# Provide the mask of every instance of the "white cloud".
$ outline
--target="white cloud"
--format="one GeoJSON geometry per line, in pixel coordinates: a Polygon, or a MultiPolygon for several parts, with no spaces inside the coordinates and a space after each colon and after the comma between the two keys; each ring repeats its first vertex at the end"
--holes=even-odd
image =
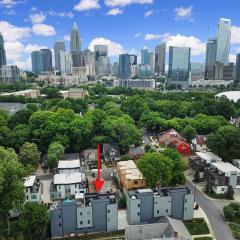
{"type": "Polygon", "coordinates": [[[72,12],[57,12],[52,10],[48,12],[48,15],[53,16],[64,17],[73,18],[74,16],[72,12]]]}
{"type": "Polygon", "coordinates": [[[13,65],[17,65],[20,69],[27,70],[31,70],[32,65],[31,62],[31,57],[29,57],[25,60],[27,61],[20,60],[16,61],[13,62],[13,65]]]}
{"type": "Polygon", "coordinates": [[[34,26],[33,24],[32,30],[36,35],[43,36],[52,36],[56,34],[56,32],[53,26],[44,24],[35,24],[34,26]]]}
{"type": "Polygon", "coordinates": [[[231,31],[231,43],[234,44],[239,44],[240,42],[240,27],[236,26],[232,26],[231,31]]]}
{"type": "Polygon", "coordinates": [[[155,40],[165,38],[171,35],[169,34],[171,33],[167,33],[160,35],[162,34],[157,34],[147,33],[144,38],[144,39],[148,41],[153,40],[155,40]]]}
{"type": "Polygon", "coordinates": [[[24,45],[19,41],[15,41],[17,42],[6,42],[4,46],[5,46],[6,53],[7,59],[8,61],[13,62],[11,61],[16,61],[22,57],[22,53],[24,52],[24,45]]]}
{"type": "Polygon", "coordinates": [[[11,8],[16,5],[22,3],[24,3],[24,1],[9,0],[1,0],[0,2],[0,6],[2,6],[6,8],[11,8]]]}
{"type": "Polygon", "coordinates": [[[182,47],[190,47],[191,49],[191,55],[197,56],[195,55],[201,55],[205,54],[206,50],[206,43],[201,41],[200,39],[193,36],[186,36],[178,34],[176,35],[169,35],[162,39],[167,43],[167,47],[171,46],[182,47]]]}
{"type": "Polygon", "coordinates": [[[175,17],[176,20],[182,20],[191,19],[192,15],[192,11],[193,7],[191,6],[185,8],[181,6],[181,7],[175,9],[176,16],[175,17]]]}
{"type": "Polygon", "coordinates": [[[134,37],[138,38],[143,34],[140,32],[138,32],[134,34],[134,37]]]}
{"type": "Polygon", "coordinates": [[[118,8],[112,8],[114,9],[110,9],[107,13],[107,15],[111,15],[115,16],[116,15],[123,14],[124,11],[122,9],[118,8]]]}
{"type": "Polygon", "coordinates": [[[154,12],[154,10],[150,10],[148,11],[144,14],[144,18],[145,17],[151,16],[154,12]]]}
{"type": "Polygon", "coordinates": [[[5,11],[4,10],[4,14],[9,16],[13,16],[17,15],[16,11],[13,9],[9,9],[5,11]]]}
{"type": "Polygon", "coordinates": [[[229,62],[231,62],[235,63],[236,61],[236,54],[229,54],[229,62]]]}
{"type": "Polygon", "coordinates": [[[64,35],[64,40],[66,41],[70,41],[70,37],[71,39],[70,35],[64,35]]]}
{"type": "Polygon", "coordinates": [[[33,52],[34,51],[41,50],[39,49],[48,48],[45,46],[39,46],[35,44],[29,44],[24,47],[24,52],[29,53],[33,52]]]}
{"type": "Polygon", "coordinates": [[[86,11],[94,9],[99,9],[101,7],[99,3],[99,0],[80,0],[80,2],[76,5],[74,6],[74,10],[79,11],[86,11]]]}
{"type": "Polygon", "coordinates": [[[105,4],[108,6],[113,7],[121,6],[122,7],[132,4],[152,4],[153,2],[153,0],[105,0],[105,4]]]}
{"type": "Polygon", "coordinates": [[[32,23],[32,24],[36,24],[44,22],[45,18],[46,20],[46,15],[44,15],[41,11],[40,13],[36,13],[29,16],[29,18],[32,23]]]}
{"type": "Polygon", "coordinates": [[[89,45],[89,49],[92,51],[94,51],[94,45],[107,45],[108,47],[108,55],[111,56],[118,56],[118,55],[123,53],[124,51],[124,49],[122,45],[118,43],[112,42],[111,40],[101,37],[99,38],[97,38],[93,39],[89,45]]]}
{"type": "Polygon", "coordinates": [[[0,21],[0,30],[2,33],[5,41],[13,42],[21,39],[25,37],[31,36],[30,35],[31,29],[27,27],[18,27],[11,24],[6,21],[0,21]]]}
{"type": "Polygon", "coordinates": [[[32,6],[31,11],[37,11],[37,7],[33,7],[32,6]]]}

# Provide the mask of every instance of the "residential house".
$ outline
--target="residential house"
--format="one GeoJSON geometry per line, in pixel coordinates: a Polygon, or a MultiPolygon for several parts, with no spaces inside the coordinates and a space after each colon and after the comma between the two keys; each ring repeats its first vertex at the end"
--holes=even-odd
{"type": "Polygon", "coordinates": [[[119,148],[117,144],[116,144],[105,143],[101,145],[102,149],[102,157],[106,163],[110,163],[115,162],[120,160],[120,153],[119,148]]]}
{"type": "Polygon", "coordinates": [[[213,191],[217,194],[223,194],[227,192],[229,186],[233,186],[232,187],[235,193],[239,193],[240,191],[240,169],[228,162],[220,162],[216,163],[211,163],[209,168],[206,169],[204,173],[204,177],[206,181],[210,186],[213,191]]]}
{"type": "Polygon", "coordinates": [[[145,151],[144,146],[140,146],[136,147],[135,146],[131,146],[130,145],[128,154],[131,159],[135,160],[144,155],[145,153],[145,151]]]}
{"type": "Polygon", "coordinates": [[[162,217],[167,215],[177,219],[190,220],[193,218],[194,204],[194,196],[188,188],[184,186],[179,186],[177,187],[171,187],[155,189],[140,189],[132,191],[128,191],[126,195],[127,213],[127,219],[129,224],[153,223],[158,221],[162,217]]]}
{"type": "Polygon", "coordinates": [[[193,171],[195,175],[198,175],[198,180],[203,180],[203,179],[205,168],[209,167],[211,163],[215,163],[223,161],[222,160],[220,157],[211,152],[196,152],[196,156],[190,156],[189,159],[189,165],[190,167],[193,171]]]}
{"type": "Polygon", "coordinates": [[[71,197],[75,197],[76,194],[82,193],[86,193],[86,180],[85,173],[81,172],[76,172],[72,173],[65,173],[55,174],[53,178],[53,183],[51,187],[51,197],[53,200],[58,199],[63,199],[71,197]]]}
{"type": "Polygon", "coordinates": [[[42,192],[41,185],[39,179],[36,175],[32,175],[27,177],[24,180],[25,194],[25,202],[35,202],[40,203],[41,201],[41,190],[42,192]]]}
{"type": "Polygon", "coordinates": [[[118,230],[118,210],[116,198],[115,194],[109,193],[105,194],[91,193],[85,194],[79,194],[79,198],[75,200],[67,200],[62,203],[55,205],[50,208],[50,212],[51,234],[52,238],[56,237],[60,237],[73,235],[82,233],[95,232],[109,232],[118,230]]]}
{"type": "Polygon", "coordinates": [[[65,154],[64,157],[64,159],[59,161],[58,164],[58,173],[69,173],[80,172],[81,168],[80,170],[81,165],[80,163],[79,154],[65,154]]]}
{"type": "Polygon", "coordinates": [[[118,178],[125,191],[133,190],[134,189],[145,188],[146,186],[146,181],[143,175],[137,167],[133,160],[128,160],[130,161],[121,161],[117,163],[117,172],[118,178]]]}
{"type": "Polygon", "coordinates": [[[152,239],[165,240],[192,240],[192,238],[189,232],[184,224],[181,220],[174,219],[167,216],[161,219],[159,223],[149,224],[133,225],[126,227],[125,233],[126,239],[127,240],[148,240],[152,239]]]}
{"type": "Polygon", "coordinates": [[[173,129],[169,129],[169,130],[163,132],[158,135],[159,144],[161,145],[168,146],[175,146],[178,152],[182,155],[190,155],[191,150],[190,147],[190,146],[181,135],[181,134],[177,132],[177,131],[173,129]]]}
{"type": "Polygon", "coordinates": [[[201,152],[205,152],[210,150],[207,147],[206,142],[207,140],[207,136],[205,135],[196,135],[196,136],[192,141],[192,148],[194,151],[201,152]]]}
{"type": "Polygon", "coordinates": [[[83,155],[86,167],[87,166],[96,166],[97,162],[97,149],[87,149],[83,151],[83,155]]]}

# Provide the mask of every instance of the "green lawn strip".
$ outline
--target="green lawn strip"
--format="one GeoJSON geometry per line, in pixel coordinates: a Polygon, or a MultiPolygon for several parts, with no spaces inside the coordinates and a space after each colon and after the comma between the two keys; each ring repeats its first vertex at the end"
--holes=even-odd
{"type": "Polygon", "coordinates": [[[232,232],[235,239],[240,240],[240,225],[235,223],[229,223],[229,226],[232,232]]]}
{"type": "Polygon", "coordinates": [[[186,227],[192,236],[193,235],[198,235],[209,234],[210,232],[208,227],[204,219],[202,218],[198,218],[188,221],[184,221],[184,223],[186,227]]]}
{"type": "Polygon", "coordinates": [[[196,237],[198,238],[194,238],[194,240],[213,240],[213,238],[211,237],[196,237]]]}

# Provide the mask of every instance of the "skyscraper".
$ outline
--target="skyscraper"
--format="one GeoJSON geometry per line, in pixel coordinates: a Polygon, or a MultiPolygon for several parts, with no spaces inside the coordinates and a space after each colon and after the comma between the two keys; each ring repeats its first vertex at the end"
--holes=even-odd
{"type": "Polygon", "coordinates": [[[169,49],[169,67],[168,74],[169,84],[179,85],[184,89],[188,87],[190,74],[191,67],[190,60],[190,55],[191,49],[187,47],[176,47],[170,46],[169,49]]]}
{"type": "Polygon", "coordinates": [[[64,51],[60,51],[60,64],[61,76],[66,76],[71,74],[72,72],[72,58],[71,53],[64,51]]]}
{"type": "Polygon", "coordinates": [[[119,55],[119,67],[118,76],[123,79],[128,79],[130,77],[131,71],[130,55],[128,54],[123,54],[119,55]]]}
{"type": "Polygon", "coordinates": [[[131,66],[136,65],[137,65],[137,56],[132,54],[130,56],[130,62],[131,66]]]}
{"type": "Polygon", "coordinates": [[[63,41],[56,41],[54,45],[55,62],[55,69],[56,71],[60,71],[61,68],[60,63],[60,51],[65,51],[65,45],[63,41]]]}
{"type": "Polygon", "coordinates": [[[6,55],[4,47],[4,43],[2,34],[0,32],[0,67],[4,65],[6,65],[6,55]]]}
{"type": "Polygon", "coordinates": [[[84,61],[85,65],[87,68],[87,75],[94,76],[95,74],[95,57],[94,53],[89,50],[90,49],[85,49],[84,52],[84,61]]]}
{"type": "Polygon", "coordinates": [[[205,65],[205,79],[209,79],[210,77],[209,68],[210,70],[211,65],[215,64],[216,62],[217,46],[217,39],[213,38],[214,39],[209,39],[207,42],[206,46],[206,50],[205,65]]]}
{"type": "Polygon", "coordinates": [[[240,83],[240,53],[238,53],[236,57],[236,64],[235,77],[235,81],[239,83],[240,83]]]}
{"type": "Polygon", "coordinates": [[[153,52],[149,52],[149,65],[150,65],[152,69],[152,73],[154,73],[155,58],[155,54],[153,52]]]}
{"type": "Polygon", "coordinates": [[[109,57],[105,56],[102,56],[98,58],[97,65],[97,75],[100,76],[108,76],[111,72],[110,62],[109,57]]]}
{"type": "Polygon", "coordinates": [[[43,65],[42,69],[44,69],[41,71],[45,72],[49,72],[53,70],[52,63],[52,53],[50,49],[41,49],[42,55],[42,67],[43,65]]]}
{"type": "Polygon", "coordinates": [[[41,73],[43,70],[43,64],[42,55],[42,51],[33,51],[31,54],[32,69],[32,73],[33,72],[37,74],[41,73]]]}
{"type": "Polygon", "coordinates": [[[147,48],[146,48],[142,50],[141,51],[141,64],[149,64],[149,53],[147,48]]]}
{"type": "Polygon", "coordinates": [[[80,52],[81,50],[81,42],[79,30],[77,25],[76,22],[74,22],[71,32],[70,48],[70,51],[73,52],[80,52]]]}
{"type": "Polygon", "coordinates": [[[106,45],[94,45],[94,51],[95,57],[95,61],[98,61],[98,58],[102,56],[108,56],[108,46],[106,45]]]}
{"type": "Polygon", "coordinates": [[[218,25],[217,38],[217,46],[216,61],[225,65],[227,65],[229,62],[230,41],[231,37],[231,20],[229,19],[221,18],[219,21],[218,25]]]}
{"type": "Polygon", "coordinates": [[[166,43],[162,43],[158,45],[157,45],[155,49],[155,73],[159,74],[157,75],[164,74],[165,74],[165,59],[166,47],[166,43]]]}

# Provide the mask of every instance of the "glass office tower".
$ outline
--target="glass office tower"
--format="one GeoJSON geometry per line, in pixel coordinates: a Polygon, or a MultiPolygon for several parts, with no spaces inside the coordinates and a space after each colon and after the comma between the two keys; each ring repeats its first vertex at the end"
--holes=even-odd
{"type": "Polygon", "coordinates": [[[118,76],[123,79],[128,79],[130,76],[131,72],[131,68],[130,55],[128,54],[122,54],[120,55],[119,56],[119,67],[118,76]]]}
{"type": "Polygon", "coordinates": [[[37,74],[41,73],[42,71],[43,73],[43,64],[42,55],[42,51],[33,51],[31,54],[32,68],[32,72],[36,73],[37,74]]]}
{"type": "Polygon", "coordinates": [[[191,49],[186,47],[176,47],[170,46],[169,49],[169,70],[168,72],[169,84],[173,84],[179,86],[180,86],[184,89],[188,87],[190,75],[191,66],[190,61],[190,57],[191,49]]]}
{"type": "Polygon", "coordinates": [[[63,41],[56,41],[54,45],[54,49],[55,61],[55,69],[56,71],[60,71],[61,68],[60,63],[60,53],[61,51],[65,51],[65,45],[63,41]]]}
{"type": "Polygon", "coordinates": [[[6,55],[4,47],[4,43],[2,34],[0,32],[0,67],[4,65],[6,65],[6,55]]]}
{"type": "Polygon", "coordinates": [[[77,52],[77,53],[81,51],[81,42],[79,30],[77,25],[76,22],[74,22],[71,32],[70,48],[70,51],[73,52],[77,52]]]}
{"type": "Polygon", "coordinates": [[[218,25],[217,38],[217,48],[216,61],[225,65],[228,65],[229,61],[230,42],[231,38],[231,20],[229,19],[221,18],[219,21],[218,25]]]}

